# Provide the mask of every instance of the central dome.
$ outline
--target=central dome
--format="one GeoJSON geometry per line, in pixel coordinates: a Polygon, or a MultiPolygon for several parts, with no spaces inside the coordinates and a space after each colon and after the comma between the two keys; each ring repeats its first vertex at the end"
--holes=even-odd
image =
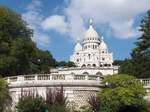
{"type": "Polygon", "coordinates": [[[97,32],[95,30],[92,25],[93,23],[92,19],[90,19],[89,24],[89,28],[86,32],[85,35],[85,39],[90,38],[88,39],[93,38],[99,38],[99,36],[97,32]]]}
{"type": "Polygon", "coordinates": [[[100,36],[98,34],[94,29],[92,25],[91,24],[88,30],[87,30],[85,34],[85,38],[98,38],[100,36]]]}

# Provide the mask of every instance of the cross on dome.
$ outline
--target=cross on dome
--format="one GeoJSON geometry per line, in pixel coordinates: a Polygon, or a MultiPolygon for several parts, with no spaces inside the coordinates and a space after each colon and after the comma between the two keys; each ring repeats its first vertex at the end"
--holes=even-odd
{"type": "Polygon", "coordinates": [[[92,25],[93,23],[93,19],[91,17],[89,20],[89,25],[92,25]]]}

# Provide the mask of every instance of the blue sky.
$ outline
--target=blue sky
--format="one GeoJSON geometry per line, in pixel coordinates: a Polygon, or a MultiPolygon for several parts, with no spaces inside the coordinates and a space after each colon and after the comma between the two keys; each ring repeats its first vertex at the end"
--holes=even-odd
{"type": "Polygon", "coordinates": [[[140,22],[143,17],[146,13],[150,6],[150,0],[0,0],[0,4],[8,7],[12,9],[18,13],[21,14],[23,19],[28,22],[28,27],[34,29],[34,35],[32,38],[36,43],[38,47],[45,50],[49,50],[57,60],[69,60],[69,56],[73,53],[73,49],[76,42],[80,41],[84,38],[84,34],[88,26],[88,21],[90,17],[94,19],[94,27],[97,31],[99,35],[104,37],[104,39],[107,44],[109,49],[113,54],[114,59],[122,59],[130,57],[131,50],[135,47],[134,43],[141,34],[138,30],[139,28],[140,22]]]}

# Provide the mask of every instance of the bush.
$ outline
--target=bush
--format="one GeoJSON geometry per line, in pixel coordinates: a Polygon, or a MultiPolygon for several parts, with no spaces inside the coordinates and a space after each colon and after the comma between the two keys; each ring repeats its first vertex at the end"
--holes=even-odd
{"type": "Polygon", "coordinates": [[[29,92],[25,94],[23,93],[22,92],[21,98],[20,98],[18,103],[16,107],[18,112],[45,112],[46,108],[45,102],[43,98],[37,94],[36,94],[33,92],[29,92]]]}

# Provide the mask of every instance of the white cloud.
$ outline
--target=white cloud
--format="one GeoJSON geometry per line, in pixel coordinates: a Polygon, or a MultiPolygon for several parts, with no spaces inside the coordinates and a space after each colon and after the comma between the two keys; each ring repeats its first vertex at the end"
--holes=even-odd
{"type": "Polygon", "coordinates": [[[43,15],[41,14],[42,2],[38,0],[33,0],[27,7],[27,12],[26,12],[22,14],[22,18],[28,23],[28,27],[34,30],[32,39],[39,45],[43,47],[45,47],[49,45],[50,43],[50,38],[41,27],[41,24],[43,20],[43,15]]]}
{"type": "Polygon", "coordinates": [[[52,16],[50,16],[45,19],[42,23],[42,25],[43,29],[48,30],[48,29],[57,30],[55,31],[59,32],[63,34],[67,32],[67,23],[65,21],[65,17],[64,16],[54,15],[52,16]]]}
{"type": "Polygon", "coordinates": [[[71,36],[74,37],[74,35],[80,34],[80,31],[82,30],[77,31],[76,29],[85,29],[83,21],[84,21],[91,17],[93,18],[96,25],[105,24],[109,24],[109,25],[112,30],[111,34],[116,37],[121,38],[131,38],[139,35],[138,28],[133,26],[134,22],[134,19],[137,15],[147,11],[150,7],[150,0],[81,0],[72,0],[68,3],[68,7],[65,10],[65,14],[68,18],[70,23],[69,24],[71,28],[72,30],[74,30],[69,33],[73,32],[76,33],[71,36]],[[78,24],[78,28],[77,26],[78,24]]]}
{"type": "Polygon", "coordinates": [[[85,27],[90,17],[94,18],[94,25],[98,26],[103,27],[106,25],[110,28],[103,33],[109,33],[111,37],[115,37],[125,39],[130,38],[137,37],[141,34],[138,30],[138,26],[135,26],[135,17],[136,17],[140,14],[146,12],[150,7],[150,0],[65,0],[66,4],[61,10],[63,10],[61,15],[55,14],[44,18],[42,14],[41,15],[41,10],[42,6],[40,1],[34,0],[30,4],[27,9],[28,10],[27,12],[23,14],[23,18],[28,22],[30,27],[34,29],[34,40],[39,43],[41,42],[45,44],[49,44],[49,37],[46,33],[51,30],[55,31],[68,37],[72,38],[73,41],[77,41],[83,39],[84,37],[84,32],[86,31],[87,27],[85,27]],[[42,41],[38,41],[40,38],[44,40],[42,41]]]}
{"type": "Polygon", "coordinates": [[[112,28],[112,32],[115,37],[126,39],[127,38],[135,37],[139,37],[141,33],[137,30],[139,30],[138,27],[135,27],[135,28],[131,25],[133,25],[133,20],[129,21],[124,21],[123,23],[121,22],[115,22],[117,23],[114,22],[110,24],[111,28],[112,28]]]}

